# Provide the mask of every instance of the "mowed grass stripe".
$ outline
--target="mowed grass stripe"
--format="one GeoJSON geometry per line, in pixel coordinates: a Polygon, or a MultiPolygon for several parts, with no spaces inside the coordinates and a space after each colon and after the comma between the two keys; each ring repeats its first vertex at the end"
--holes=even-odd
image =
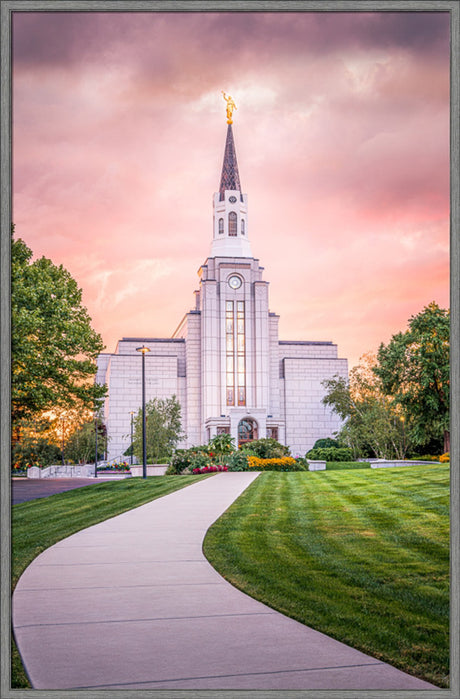
{"type": "Polygon", "coordinates": [[[220,573],[240,589],[287,615],[405,671],[443,687],[448,686],[449,638],[449,471],[446,465],[410,468],[312,473],[263,473],[209,530],[204,543],[205,554],[220,573]]]}

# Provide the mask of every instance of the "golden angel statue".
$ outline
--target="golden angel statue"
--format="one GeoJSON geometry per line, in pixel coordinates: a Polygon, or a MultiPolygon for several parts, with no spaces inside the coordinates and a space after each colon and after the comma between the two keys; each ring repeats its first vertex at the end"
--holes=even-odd
{"type": "Polygon", "coordinates": [[[234,109],[237,109],[236,105],[231,96],[227,96],[224,91],[221,91],[225,100],[227,104],[226,110],[227,118],[227,124],[231,124],[233,123],[232,118],[232,114],[234,109]]]}

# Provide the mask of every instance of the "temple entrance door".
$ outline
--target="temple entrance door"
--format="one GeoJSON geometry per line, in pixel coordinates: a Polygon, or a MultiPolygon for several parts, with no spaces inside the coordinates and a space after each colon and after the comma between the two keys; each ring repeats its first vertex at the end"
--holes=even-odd
{"type": "Polygon", "coordinates": [[[258,429],[257,424],[254,419],[249,418],[245,418],[240,421],[238,425],[238,446],[258,439],[258,429]]]}

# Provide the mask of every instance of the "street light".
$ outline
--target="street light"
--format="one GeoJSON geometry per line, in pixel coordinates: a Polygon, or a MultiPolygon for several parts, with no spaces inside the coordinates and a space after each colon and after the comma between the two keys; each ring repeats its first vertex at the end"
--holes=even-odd
{"type": "Polygon", "coordinates": [[[65,432],[64,425],[65,427],[65,422],[64,418],[61,418],[62,436],[61,452],[62,460],[62,464],[64,467],[65,463],[64,451],[65,449],[65,432]]]}
{"type": "Polygon", "coordinates": [[[130,458],[130,464],[132,467],[133,463],[133,419],[134,411],[132,411],[130,412],[131,420],[131,439],[130,458]]]}
{"type": "Polygon", "coordinates": [[[143,345],[142,347],[136,348],[136,352],[137,351],[142,353],[142,426],[143,448],[143,478],[146,479],[146,426],[145,403],[145,354],[151,350],[143,345]]]}
{"type": "Polygon", "coordinates": [[[97,478],[98,456],[98,428],[97,417],[97,413],[95,413],[94,422],[95,420],[95,460],[94,473],[94,477],[97,478]]]}

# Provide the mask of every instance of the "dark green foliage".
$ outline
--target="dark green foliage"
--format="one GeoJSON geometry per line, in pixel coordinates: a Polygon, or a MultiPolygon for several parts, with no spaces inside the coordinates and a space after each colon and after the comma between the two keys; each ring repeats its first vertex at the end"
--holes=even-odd
{"type": "MultiPolygon", "coordinates": [[[[175,395],[170,398],[163,399],[155,398],[149,401],[145,406],[146,422],[146,454],[148,463],[162,463],[168,460],[172,455],[175,447],[182,437],[181,422],[181,407],[175,395]]],[[[140,409],[134,419],[133,453],[141,463],[143,458],[143,433],[142,410],[140,409]]]]}
{"type": "Polygon", "coordinates": [[[166,475],[180,474],[189,467],[192,460],[192,454],[190,450],[182,449],[176,449],[176,450],[170,459],[168,469],[167,467],[166,475]]]}
{"type": "Polygon", "coordinates": [[[241,447],[241,451],[247,451],[260,458],[276,458],[286,456],[290,456],[290,450],[288,446],[283,445],[276,440],[271,438],[261,438],[247,443],[241,447]]]}
{"type": "Polygon", "coordinates": [[[45,257],[32,261],[32,252],[22,240],[12,240],[11,253],[11,285],[12,339],[11,348],[12,370],[11,391],[13,428],[17,426],[21,419],[33,417],[49,409],[78,407],[93,409],[97,401],[107,393],[105,387],[94,383],[96,368],[95,360],[104,347],[100,335],[91,328],[91,320],[81,301],[83,295],[76,282],[62,265],[58,267],[45,257]]]}
{"type": "MultiPolygon", "coordinates": [[[[95,421],[91,420],[86,422],[71,435],[66,443],[65,454],[67,458],[76,463],[94,463],[96,446],[95,421]]],[[[106,434],[100,427],[105,427],[99,419],[98,422],[98,460],[102,460],[104,456],[106,447],[106,434]]]]}
{"type": "Polygon", "coordinates": [[[308,471],[308,462],[306,458],[302,457],[297,457],[296,460],[297,464],[298,462],[299,468],[296,470],[303,470],[308,471]]]}
{"type": "Polygon", "coordinates": [[[197,452],[192,457],[189,468],[191,470],[198,468],[203,468],[211,466],[212,462],[211,458],[205,453],[201,452],[197,452]]]}
{"type": "Polygon", "coordinates": [[[37,419],[34,422],[21,420],[21,439],[14,444],[12,455],[12,463],[15,470],[25,469],[29,465],[49,466],[48,465],[60,463],[62,458],[61,449],[51,441],[48,433],[49,427],[49,421],[37,419]]]}
{"type": "Polygon", "coordinates": [[[313,449],[319,448],[340,447],[341,445],[338,440],[337,440],[330,438],[321,438],[316,441],[313,447],[313,449]]]}
{"type": "Polygon", "coordinates": [[[169,461],[169,465],[166,474],[169,475],[179,474],[190,471],[195,468],[203,468],[212,464],[213,460],[210,456],[208,448],[208,445],[200,445],[186,449],[177,449],[169,461]]]}
{"type": "Polygon", "coordinates": [[[417,315],[410,317],[408,329],[393,336],[388,345],[381,344],[378,353],[378,366],[374,368],[375,373],[381,380],[384,391],[403,407],[407,420],[407,427],[415,443],[421,446],[426,445],[430,439],[444,437],[443,452],[449,451],[449,415],[450,369],[449,357],[450,341],[450,322],[449,311],[441,308],[433,301],[417,315]]]}
{"type": "Polygon", "coordinates": [[[235,586],[271,607],[311,627],[405,671],[442,687],[449,685],[449,466],[428,465],[411,468],[305,473],[262,473],[208,531],[204,543],[204,552],[214,567],[235,586]]]}
{"type": "Polygon", "coordinates": [[[400,406],[390,397],[384,394],[381,382],[374,370],[377,361],[375,356],[368,354],[361,357],[361,363],[350,371],[349,380],[337,376],[323,382],[326,389],[326,394],[323,399],[323,403],[329,406],[345,421],[339,433],[340,442],[349,446],[355,459],[371,456],[379,458],[403,458],[410,445],[409,435],[400,406]]]}
{"type": "Polygon", "coordinates": [[[240,451],[234,453],[226,459],[226,463],[229,471],[244,471],[248,470],[248,464],[247,455],[244,451],[240,451]]]}
{"type": "Polygon", "coordinates": [[[213,461],[218,462],[222,461],[235,451],[236,447],[233,439],[230,434],[224,433],[215,436],[208,442],[207,449],[213,461]]]}
{"type": "Polygon", "coordinates": [[[321,460],[335,462],[341,462],[352,461],[353,454],[351,449],[347,447],[327,447],[321,448],[314,448],[307,452],[305,456],[307,459],[316,460],[321,460]]]}

